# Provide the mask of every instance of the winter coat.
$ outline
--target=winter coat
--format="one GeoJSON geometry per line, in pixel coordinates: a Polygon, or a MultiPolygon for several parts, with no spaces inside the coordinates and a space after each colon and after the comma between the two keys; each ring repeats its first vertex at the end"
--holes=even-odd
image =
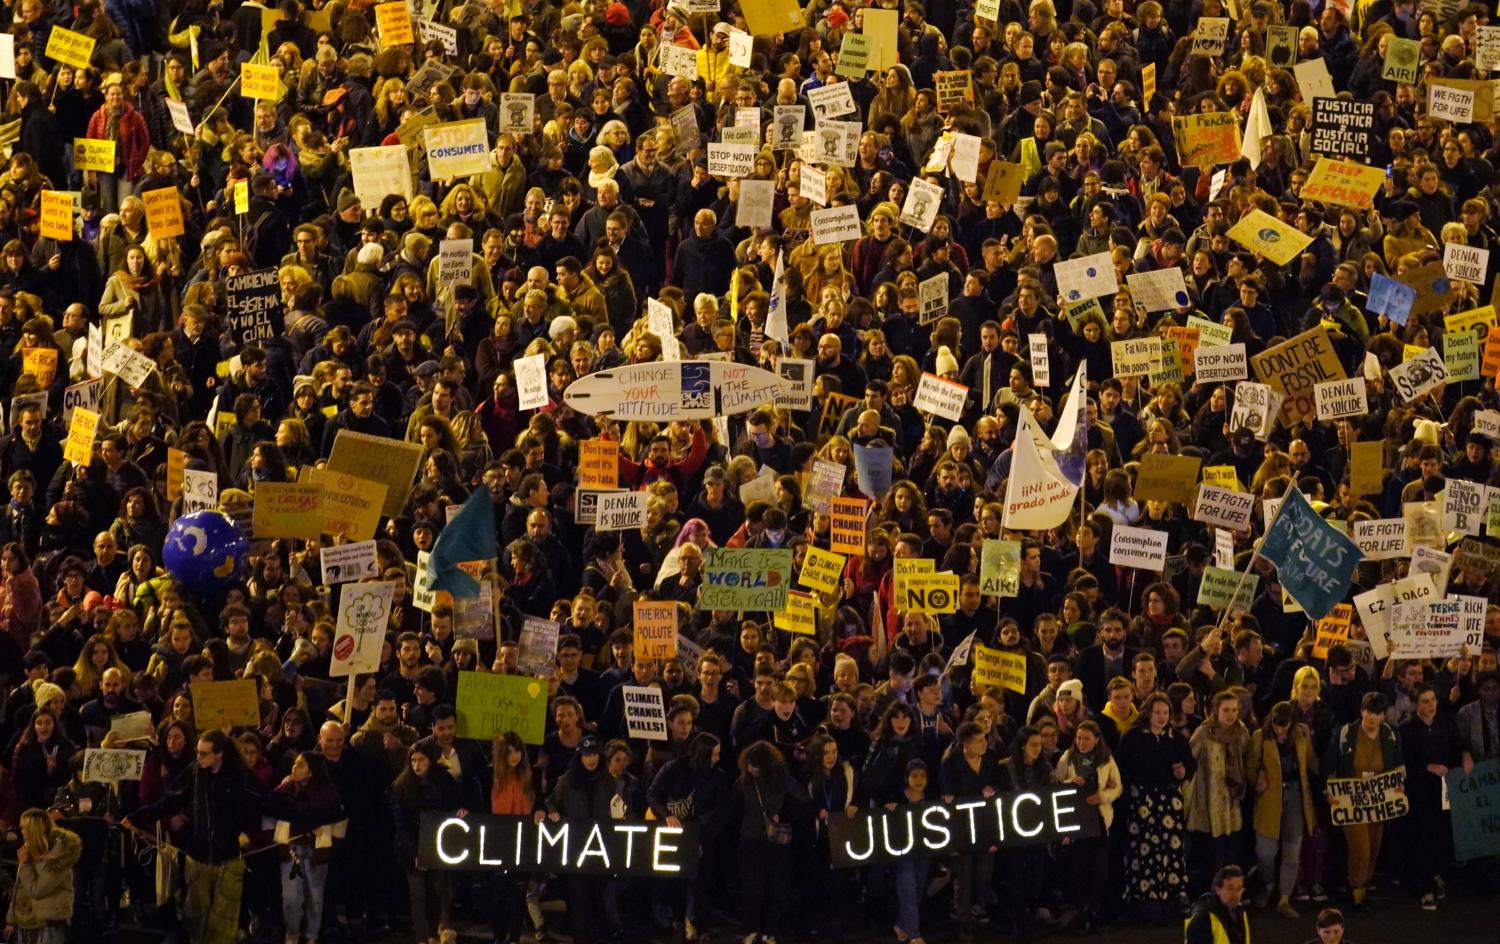
{"type": "MultiPolygon", "coordinates": [[[[130,181],[137,181],[143,175],[145,158],[150,146],[149,131],[145,120],[135,108],[127,102],[122,104],[122,111],[118,123],[118,136],[116,142],[116,168],[123,168],[125,178],[130,181]]],[[[108,126],[109,122],[106,108],[100,108],[88,119],[87,136],[92,139],[109,139],[108,126]]]]}
{"type": "MultiPolygon", "coordinates": [[[[1100,802],[1097,808],[1102,818],[1106,831],[1110,829],[1113,819],[1113,803],[1123,792],[1122,778],[1115,760],[1112,756],[1105,762],[1096,766],[1098,777],[1098,791],[1100,802]]],[[[1073,765],[1074,752],[1070,749],[1060,757],[1054,772],[1054,780],[1061,784],[1067,784],[1078,774],[1073,765]]]]}
{"type": "MultiPolygon", "coordinates": [[[[1282,812],[1283,776],[1279,750],[1274,737],[1268,737],[1263,729],[1252,736],[1246,763],[1247,778],[1253,781],[1264,771],[1267,781],[1267,789],[1257,797],[1254,812],[1254,827],[1258,836],[1273,839],[1280,837],[1282,812]]],[[[1311,738],[1307,725],[1295,723],[1290,734],[1297,759],[1305,830],[1310,836],[1317,823],[1314,813],[1311,767],[1317,763],[1316,755],[1311,746],[1311,738]]]]}
{"type": "Polygon", "coordinates": [[[82,853],[82,843],[77,833],[55,827],[51,847],[39,858],[19,865],[6,922],[24,929],[37,929],[49,922],[68,922],[72,916],[74,899],[74,867],[82,853]]]}
{"type": "Polygon", "coordinates": [[[1210,736],[1210,724],[1201,725],[1194,733],[1189,743],[1198,767],[1187,788],[1186,797],[1189,830],[1208,833],[1216,837],[1237,833],[1242,825],[1241,799],[1246,785],[1229,783],[1226,776],[1229,760],[1227,750],[1245,750],[1249,742],[1248,732],[1237,721],[1238,737],[1229,745],[1221,744],[1210,736]]]}

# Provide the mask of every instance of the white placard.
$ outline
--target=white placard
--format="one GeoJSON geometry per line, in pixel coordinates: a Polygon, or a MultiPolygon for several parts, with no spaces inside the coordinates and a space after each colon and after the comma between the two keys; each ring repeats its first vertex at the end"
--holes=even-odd
{"type": "Polygon", "coordinates": [[[1500,411],[1486,410],[1476,410],[1473,414],[1473,430],[1489,438],[1493,444],[1500,444],[1500,411]]]}
{"type": "MultiPolygon", "coordinates": [[[[729,35],[729,60],[732,65],[742,68],[750,68],[753,46],[753,37],[748,33],[736,29],[731,31],[729,35]]],[[[716,11],[719,4],[715,3],[716,11]]]]}
{"type": "Polygon", "coordinates": [[[412,602],[416,608],[425,612],[431,613],[436,603],[436,592],[432,586],[433,577],[429,564],[430,552],[418,550],[412,590],[412,602]]]}
{"type": "Polygon", "coordinates": [[[677,135],[676,153],[685,154],[700,143],[700,136],[696,108],[690,103],[673,111],[670,116],[670,121],[673,129],[677,135]]]}
{"type": "Polygon", "coordinates": [[[1124,526],[1115,526],[1112,535],[1109,562],[1114,565],[1159,572],[1164,571],[1167,551],[1168,536],[1166,532],[1149,529],[1124,526]]]}
{"type": "Polygon", "coordinates": [[[852,114],[859,114],[848,84],[844,82],[837,82],[807,91],[807,98],[812,107],[816,123],[820,124],[827,119],[833,119],[852,114]]]}
{"type": "Polygon", "coordinates": [[[1366,388],[1366,382],[1361,376],[1339,380],[1321,382],[1314,385],[1316,417],[1320,421],[1329,421],[1347,417],[1364,416],[1368,411],[1366,388]]]}
{"type": "Polygon", "coordinates": [[[1194,370],[1196,383],[1228,382],[1248,379],[1246,347],[1244,343],[1233,343],[1228,345],[1210,346],[1199,345],[1194,351],[1194,370]]]}
{"type": "Polygon", "coordinates": [[[899,222],[911,226],[924,233],[929,232],[938,214],[944,194],[942,188],[921,178],[913,178],[910,183],[904,202],[899,222]]]}
{"type": "Polygon", "coordinates": [[[694,80],[697,76],[697,52],[691,48],[666,41],[659,43],[658,64],[662,72],[671,76],[679,76],[694,80]]]}
{"type": "Polygon", "coordinates": [[[470,284],[472,278],[474,254],[472,237],[465,239],[443,239],[439,245],[439,284],[444,287],[470,284]]]}
{"type": "Polygon", "coordinates": [[[1206,484],[1200,484],[1192,519],[1209,524],[1221,529],[1220,533],[1249,531],[1255,496],[1249,493],[1226,489],[1206,484]]]}
{"type": "Polygon", "coordinates": [[[1409,556],[1410,550],[1407,535],[1407,521],[1403,518],[1389,518],[1354,522],[1351,536],[1364,559],[1369,560],[1399,559],[1409,556]]]}
{"type": "Polygon", "coordinates": [[[1388,638],[1392,611],[1394,604],[1394,593],[1390,584],[1381,584],[1371,590],[1353,597],[1354,606],[1376,658],[1386,658],[1388,653],[1388,638]]]}
{"type": "Polygon", "coordinates": [[[1305,60],[1296,64],[1293,69],[1296,80],[1304,102],[1310,104],[1317,98],[1335,98],[1336,94],[1333,82],[1324,60],[1320,58],[1305,60]]]}
{"type": "Polygon", "coordinates": [[[1028,334],[1028,352],[1033,374],[1033,385],[1039,387],[1050,387],[1050,366],[1048,336],[1043,333],[1028,334]]]}
{"type": "Polygon", "coordinates": [[[1436,596],[1441,597],[1446,593],[1453,558],[1453,554],[1416,543],[1412,548],[1411,562],[1409,566],[1409,575],[1425,575],[1429,577],[1436,596]]]}
{"type": "Polygon", "coordinates": [[[812,405],[813,385],[816,376],[815,361],[811,359],[789,358],[783,357],[776,363],[776,372],[784,381],[774,400],[776,404],[798,410],[810,409],[812,405]]]}
{"type": "Polygon", "coordinates": [[[514,135],[530,134],[535,126],[535,93],[502,93],[500,96],[498,129],[499,133],[510,133],[514,135]]]}
{"type": "Polygon", "coordinates": [[[1448,599],[1460,603],[1460,623],[1470,654],[1474,655],[1482,651],[1484,638],[1484,628],[1488,605],[1487,598],[1478,596],[1458,594],[1450,594],[1448,599]]]}
{"type": "Polygon", "coordinates": [[[1215,540],[1215,557],[1216,565],[1222,569],[1231,571],[1235,570],[1234,561],[1235,554],[1234,549],[1234,535],[1230,530],[1223,528],[1215,528],[1214,532],[1215,540]]]}
{"type": "Polygon", "coordinates": [[[799,171],[799,188],[801,195],[807,197],[811,202],[820,207],[828,206],[827,175],[823,170],[809,163],[801,163],[799,171]]]}
{"type": "Polygon", "coordinates": [[[599,531],[613,531],[637,529],[645,526],[647,518],[647,506],[648,494],[642,490],[602,493],[599,498],[597,517],[595,528],[599,531]]]}
{"type": "MultiPolygon", "coordinates": [[[[174,128],[183,134],[192,135],[195,131],[187,105],[183,102],[167,98],[166,103],[174,128]]],[[[9,34],[0,34],[9,39],[9,34]]]]}
{"type": "Polygon", "coordinates": [[[114,373],[130,387],[141,388],[156,365],[148,358],[132,348],[123,340],[114,340],[105,348],[102,360],[102,365],[106,373],[114,373]]]}
{"type": "Polygon", "coordinates": [[[1463,604],[1456,600],[1433,599],[1414,603],[1396,603],[1393,608],[1389,631],[1389,646],[1397,659],[1444,659],[1458,655],[1467,641],[1464,630],[1463,604]]]}
{"type": "Polygon", "coordinates": [[[323,547],[320,551],[323,584],[329,585],[371,578],[379,576],[378,562],[376,552],[376,543],[374,539],[346,544],[323,547]]]}
{"type": "Polygon", "coordinates": [[[756,151],[755,145],[710,143],[707,148],[708,171],[711,176],[727,179],[741,178],[753,174],[756,151]]]}
{"type": "Polygon", "coordinates": [[[1117,294],[1119,287],[1117,275],[1110,252],[1101,252],[1096,254],[1054,263],[1054,272],[1059,292],[1066,301],[1079,301],[1084,299],[1117,294]]]}
{"type": "Polygon", "coordinates": [[[208,470],[183,469],[183,514],[190,514],[200,511],[215,510],[218,506],[218,473],[208,470]]]}
{"type": "Polygon", "coordinates": [[[969,388],[961,384],[924,372],[920,379],[912,404],[919,412],[927,412],[957,422],[962,417],[969,388]]]}
{"type": "Polygon", "coordinates": [[[395,581],[346,583],[341,586],[334,641],[329,671],[330,676],[337,677],[373,672],[378,670],[396,586],[395,581]]]}
{"type": "Polygon", "coordinates": [[[1431,118],[1444,120],[1462,124],[1470,123],[1473,119],[1475,96],[1475,89],[1462,89],[1445,85],[1431,84],[1428,88],[1428,113],[1431,118]]]}
{"type": "Polygon", "coordinates": [[[1442,530],[1467,535],[1478,535],[1485,522],[1487,507],[1487,489],[1485,485],[1455,478],[1447,478],[1444,493],[1442,530]]]}
{"type": "Polygon", "coordinates": [[[1448,376],[1446,366],[1436,348],[1430,348],[1402,363],[1391,368],[1389,374],[1398,394],[1407,402],[1411,402],[1446,381],[1448,376]]]}
{"type": "Polygon", "coordinates": [[[664,741],[668,739],[665,710],[662,692],[658,687],[625,685],[621,686],[628,737],[633,738],[664,741]]]}
{"type": "Polygon", "coordinates": [[[546,372],[546,358],[544,354],[538,353],[533,355],[518,358],[513,362],[518,396],[518,406],[520,410],[539,409],[548,403],[548,384],[546,372]]]}
{"type": "Polygon", "coordinates": [[[805,124],[806,105],[776,105],[773,109],[773,121],[771,141],[773,150],[789,150],[796,149],[800,143],[803,129],[805,124]]]}
{"type": "Polygon", "coordinates": [[[978,178],[981,139],[977,136],[955,132],[953,136],[953,145],[949,163],[952,174],[959,180],[968,183],[976,183],[978,178]]]}
{"type": "Polygon", "coordinates": [[[103,387],[103,378],[95,378],[67,387],[64,392],[62,420],[64,426],[70,424],[73,410],[80,407],[98,413],[103,387]]]}
{"type": "Polygon", "coordinates": [[[744,179],[739,182],[739,193],[736,210],[736,226],[767,229],[772,226],[773,210],[775,195],[775,185],[773,181],[744,179]]]}
{"type": "Polygon", "coordinates": [[[446,54],[455,57],[459,55],[459,34],[456,28],[434,22],[429,19],[417,19],[417,25],[420,39],[423,44],[436,40],[442,43],[446,54]]]}
{"type": "Polygon", "coordinates": [[[1191,303],[1181,269],[1175,266],[1142,273],[1131,273],[1126,276],[1135,304],[1144,306],[1148,312],[1171,310],[1191,303]]]}
{"type": "Polygon", "coordinates": [[[412,173],[406,148],[401,144],[387,146],[355,148],[348,151],[355,193],[367,209],[378,207],[386,195],[397,194],[409,200],[413,197],[412,173]]]}
{"type": "Polygon", "coordinates": [[[857,206],[853,205],[813,209],[810,215],[812,237],[815,245],[823,245],[847,242],[859,239],[861,235],[861,223],[857,206]]]}
{"type": "Polygon", "coordinates": [[[1451,243],[1445,243],[1443,259],[1445,274],[1451,279],[1482,285],[1486,280],[1488,261],[1490,250],[1482,248],[1451,243]]]}
{"type": "Polygon", "coordinates": [[[89,748],[85,750],[82,777],[82,782],[94,782],[115,783],[132,780],[139,781],[142,776],[147,752],[145,750],[89,748]]]}
{"type": "Polygon", "coordinates": [[[949,272],[940,272],[919,283],[919,323],[926,324],[935,321],[947,313],[949,305],[950,277],[949,272]]]}
{"type": "Polygon", "coordinates": [[[1241,382],[1234,389],[1229,424],[1231,434],[1241,428],[1249,428],[1258,440],[1265,441],[1275,422],[1283,396],[1265,384],[1241,382]]]}

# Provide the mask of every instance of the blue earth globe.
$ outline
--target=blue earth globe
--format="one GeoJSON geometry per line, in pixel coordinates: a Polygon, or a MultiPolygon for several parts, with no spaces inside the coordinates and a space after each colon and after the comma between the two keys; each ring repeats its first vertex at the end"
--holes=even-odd
{"type": "Polygon", "coordinates": [[[248,549],[248,543],[231,518],[217,511],[200,511],[180,517],[172,523],[163,546],[163,561],[168,572],[192,592],[199,595],[210,595],[222,590],[237,577],[248,549]]]}

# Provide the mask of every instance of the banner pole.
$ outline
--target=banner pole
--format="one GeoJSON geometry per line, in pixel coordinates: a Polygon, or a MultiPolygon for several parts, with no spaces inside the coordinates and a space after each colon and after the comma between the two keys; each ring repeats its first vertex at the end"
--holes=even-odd
{"type": "MultiPolygon", "coordinates": [[[[1244,571],[1239,573],[1239,578],[1232,593],[1229,601],[1226,605],[1216,626],[1216,631],[1222,631],[1232,608],[1237,600],[1239,593],[1252,570],[1256,561],[1261,557],[1259,543],[1252,543],[1252,556],[1248,562],[1244,571]]],[[[1262,541],[1273,525],[1280,516],[1286,500],[1295,487],[1295,478],[1291,478],[1280,500],[1276,513],[1271,522],[1266,523],[1265,532],[1262,536],[1262,541]]]]}

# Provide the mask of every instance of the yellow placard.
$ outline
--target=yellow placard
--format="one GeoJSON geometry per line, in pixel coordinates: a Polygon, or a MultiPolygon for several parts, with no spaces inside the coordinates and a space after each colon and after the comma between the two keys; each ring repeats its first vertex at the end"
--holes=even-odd
{"type": "Polygon", "coordinates": [[[1316,633],[1312,652],[1315,659],[1326,659],[1330,648],[1334,645],[1344,644],[1348,639],[1352,622],[1353,608],[1348,604],[1337,604],[1329,615],[1317,621],[1315,625],[1316,633]]]}
{"type": "Polygon", "coordinates": [[[1403,363],[1419,356],[1430,348],[1421,345],[1403,344],[1403,363]]]}
{"type": "Polygon", "coordinates": [[[241,180],[235,182],[232,189],[234,205],[234,212],[238,215],[243,215],[249,213],[249,192],[248,181],[241,180]]]}
{"type": "Polygon", "coordinates": [[[381,3],[375,7],[377,26],[381,43],[385,47],[411,44],[415,42],[413,23],[405,0],[395,0],[395,2],[381,3]]]}
{"type": "Polygon", "coordinates": [[[1150,100],[1156,90],[1157,78],[1157,65],[1153,62],[1143,65],[1141,69],[1142,89],[1142,102],[1150,109],[1150,100]]]}
{"type": "Polygon", "coordinates": [[[832,594],[837,592],[844,567],[846,558],[842,555],[810,546],[807,551],[798,580],[799,585],[824,593],[832,594]]]}
{"type": "Polygon", "coordinates": [[[634,644],[633,649],[635,659],[661,660],[674,658],[677,654],[678,603],[670,601],[652,601],[637,599],[634,604],[633,621],[634,644]]]}
{"type": "Polygon", "coordinates": [[[1024,653],[1014,653],[990,648],[976,642],[972,649],[973,673],[976,680],[981,687],[1000,687],[1024,695],[1026,688],[1026,657],[1024,653]]]}
{"type": "Polygon", "coordinates": [[[258,727],[260,723],[260,709],[257,683],[253,678],[214,682],[194,682],[190,688],[193,705],[193,719],[197,731],[204,732],[238,726],[258,727]]]}
{"type": "Polygon", "coordinates": [[[180,192],[171,187],[142,192],[140,195],[145,205],[148,229],[154,238],[178,236],[185,234],[185,224],[182,212],[180,192]]]}
{"type": "Polygon", "coordinates": [[[1221,465],[1217,466],[1205,466],[1202,470],[1202,483],[1212,486],[1233,491],[1244,491],[1238,480],[1235,467],[1231,465],[1221,465]]]}
{"type": "Polygon", "coordinates": [[[816,604],[812,594],[798,591],[788,591],[786,609],[773,613],[773,624],[775,628],[802,635],[816,635],[816,604]]]}
{"type": "Polygon", "coordinates": [[[48,58],[78,68],[89,68],[96,42],[95,38],[58,26],[52,26],[44,55],[48,58]]]}
{"type": "Polygon", "coordinates": [[[247,63],[241,65],[241,95],[247,98],[276,102],[281,98],[281,93],[278,70],[275,66],[247,63]]]}
{"type": "Polygon", "coordinates": [[[580,441],[579,464],[580,487],[612,489],[618,487],[619,443],[613,440],[596,439],[580,441]]]}
{"type": "Polygon", "coordinates": [[[174,502],[182,497],[184,485],[184,475],[188,460],[188,455],[185,451],[169,446],[168,452],[166,490],[168,502],[174,502]]]}
{"type": "Polygon", "coordinates": [[[41,194],[40,209],[40,237],[62,241],[70,241],[74,238],[73,217],[73,203],[71,195],[65,192],[42,190],[41,194]]]}
{"type": "Polygon", "coordinates": [[[349,541],[364,541],[374,537],[386,498],[387,486],[379,482],[361,478],[351,474],[323,469],[307,469],[305,475],[305,481],[322,489],[322,532],[332,535],[343,534],[349,541]]]}
{"type": "Polygon", "coordinates": [[[1303,188],[1301,196],[1306,200],[1359,209],[1368,209],[1372,204],[1373,197],[1385,180],[1384,169],[1320,156],[1303,188]]]}
{"type": "MultiPolygon", "coordinates": [[[[870,55],[867,65],[868,69],[875,71],[884,71],[899,63],[898,32],[898,11],[894,9],[885,9],[873,6],[868,6],[862,10],[863,22],[862,32],[870,39],[870,55]]],[[[756,5],[752,3],[744,6],[756,5]]]]}
{"type": "Polygon", "coordinates": [[[1312,238],[1261,210],[1255,209],[1240,219],[1228,232],[1229,237],[1252,251],[1257,252],[1278,265],[1285,265],[1295,258],[1312,242],[1312,238]]]}
{"type": "Polygon", "coordinates": [[[1234,111],[1191,114],[1172,118],[1174,135],[1181,165],[1204,168],[1231,163],[1240,158],[1241,151],[1240,118],[1234,111]]]}
{"type": "Polygon", "coordinates": [[[310,483],[280,483],[262,482],[257,485],[254,492],[254,506],[252,518],[252,532],[256,538],[286,538],[317,539],[322,535],[322,486],[310,483]]]}
{"type": "Polygon", "coordinates": [[[1349,466],[1351,478],[1350,487],[1355,496],[1381,493],[1384,481],[1384,452],[1385,444],[1381,439],[1367,442],[1355,442],[1350,445],[1350,457],[1349,466]]]}
{"type": "Polygon", "coordinates": [[[45,388],[51,385],[57,376],[58,352],[56,348],[28,348],[23,351],[23,373],[32,375],[41,387],[45,388]]]}
{"type": "Polygon", "coordinates": [[[1147,453],[1142,456],[1135,485],[1134,497],[1141,500],[1154,500],[1192,504],[1196,494],[1201,459],[1196,457],[1147,453]]]}
{"type": "Polygon", "coordinates": [[[116,170],[115,151],[116,141],[101,139],[76,138],[73,145],[74,165],[77,170],[112,173],[116,170]]]}
{"type": "Polygon", "coordinates": [[[956,612],[959,586],[958,575],[950,573],[915,573],[903,574],[898,569],[893,582],[894,589],[893,608],[899,612],[920,612],[932,614],[946,614],[956,612]]]}
{"type": "Polygon", "coordinates": [[[327,466],[329,470],[340,471],[383,484],[388,487],[382,512],[387,516],[396,517],[402,512],[424,454],[421,444],[403,442],[344,429],[337,432],[327,466]]]}
{"type": "Polygon", "coordinates": [[[100,420],[99,413],[77,406],[73,412],[64,451],[64,459],[75,464],[87,465],[92,459],[92,449],[95,436],[100,420]]]}
{"type": "Polygon", "coordinates": [[[743,11],[749,32],[755,36],[773,36],[801,29],[805,24],[802,10],[797,0],[757,0],[757,2],[744,4],[743,11]]]}
{"type": "Polygon", "coordinates": [[[1444,325],[1447,332],[1452,333],[1463,331],[1472,330],[1475,325],[1484,325],[1494,328],[1497,324],[1496,308],[1492,305],[1486,305],[1481,307],[1458,313],[1445,316],[1444,325]]]}

